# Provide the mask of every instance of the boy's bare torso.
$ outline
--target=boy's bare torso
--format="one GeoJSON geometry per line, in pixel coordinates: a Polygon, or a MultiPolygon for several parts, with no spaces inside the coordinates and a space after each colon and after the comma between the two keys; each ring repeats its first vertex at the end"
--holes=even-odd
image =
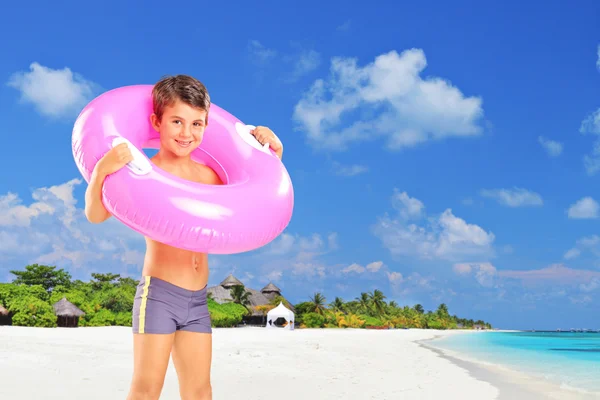
{"type": "MultiPolygon", "coordinates": [[[[146,251],[142,275],[153,276],[189,290],[199,290],[204,288],[207,284],[209,276],[208,265],[208,257],[207,253],[194,252],[177,248],[158,242],[146,237],[146,251]]],[[[219,177],[211,168],[191,161],[185,164],[177,166],[162,162],[155,156],[152,160],[154,164],[168,172],[183,179],[206,184],[221,184],[219,177]]]]}

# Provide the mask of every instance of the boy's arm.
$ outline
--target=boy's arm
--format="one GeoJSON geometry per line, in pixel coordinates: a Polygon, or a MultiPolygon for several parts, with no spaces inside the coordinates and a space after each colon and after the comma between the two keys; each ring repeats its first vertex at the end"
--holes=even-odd
{"type": "Polygon", "coordinates": [[[85,215],[89,222],[94,223],[101,223],[111,217],[111,214],[107,211],[102,202],[102,187],[106,175],[101,172],[96,168],[93,173],[85,194],[85,215]]]}
{"type": "Polygon", "coordinates": [[[85,214],[87,219],[92,223],[101,223],[111,217],[111,215],[102,203],[102,189],[105,178],[109,175],[117,171],[133,160],[133,157],[126,143],[121,143],[111,149],[96,163],[89,183],[85,195],[85,214]]]}

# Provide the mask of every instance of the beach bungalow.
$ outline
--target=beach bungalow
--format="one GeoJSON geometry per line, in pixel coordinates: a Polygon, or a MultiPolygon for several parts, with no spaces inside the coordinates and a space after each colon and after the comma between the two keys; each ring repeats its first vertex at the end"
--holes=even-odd
{"type": "Polygon", "coordinates": [[[12,317],[7,309],[0,305],[0,326],[5,325],[12,325],[12,317]]]}
{"type": "Polygon", "coordinates": [[[79,322],[79,317],[80,317],[86,314],[76,306],[63,297],[60,301],[56,302],[53,306],[55,315],[57,316],[57,325],[60,327],[77,327],[79,322]]]}
{"type": "MultiPolygon", "coordinates": [[[[278,287],[271,283],[268,284],[259,291],[251,288],[246,287],[244,284],[231,274],[218,285],[207,288],[207,292],[217,303],[221,304],[233,301],[231,294],[231,288],[237,285],[244,286],[246,291],[250,293],[249,300],[250,304],[246,306],[251,311],[251,315],[244,317],[244,322],[249,325],[264,325],[264,321],[266,314],[262,311],[256,308],[258,306],[271,304],[272,300],[281,295],[281,291],[278,287]]],[[[294,307],[290,304],[291,311],[295,313],[294,307]]]]}

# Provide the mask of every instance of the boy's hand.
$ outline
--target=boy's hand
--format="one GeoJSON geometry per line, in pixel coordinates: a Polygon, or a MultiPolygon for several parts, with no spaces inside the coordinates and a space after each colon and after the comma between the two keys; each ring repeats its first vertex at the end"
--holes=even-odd
{"type": "Polygon", "coordinates": [[[283,149],[283,145],[279,139],[272,130],[267,127],[262,126],[258,126],[250,132],[258,141],[262,145],[269,142],[269,147],[273,150],[280,159],[282,158],[283,149]]]}
{"type": "Polygon", "coordinates": [[[95,169],[102,175],[109,175],[119,170],[125,166],[125,165],[133,160],[133,156],[131,152],[126,143],[121,143],[108,151],[97,163],[95,169]]]}

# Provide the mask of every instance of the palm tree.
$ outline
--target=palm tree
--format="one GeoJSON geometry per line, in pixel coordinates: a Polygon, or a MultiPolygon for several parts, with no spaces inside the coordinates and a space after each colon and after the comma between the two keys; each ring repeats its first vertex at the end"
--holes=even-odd
{"type": "Polygon", "coordinates": [[[317,292],[310,298],[311,308],[312,308],[311,312],[314,312],[322,315],[325,308],[325,303],[326,299],[325,298],[321,293],[317,292]]]}
{"type": "Polygon", "coordinates": [[[246,291],[244,286],[242,285],[234,285],[230,290],[231,296],[233,300],[233,302],[245,306],[249,305],[250,303],[249,296],[252,294],[248,291],[246,291]]]}
{"type": "Polygon", "coordinates": [[[420,314],[424,314],[425,311],[424,310],[423,306],[420,304],[416,304],[414,307],[415,311],[416,311],[420,314]]]}
{"type": "Polygon", "coordinates": [[[360,297],[355,298],[359,303],[360,308],[365,312],[368,312],[370,309],[370,299],[368,294],[363,292],[362,292],[360,297]]]}
{"type": "Polygon", "coordinates": [[[386,296],[384,295],[382,291],[381,291],[377,289],[375,290],[369,294],[369,299],[375,310],[381,315],[385,313],[385,304],[386,306],[385,300],[386,296]]]}
{"type": "Polygon", "coordinates": [[[335,311],[344,311],[345,305],[343,299],[339,298],[341,297],[336,297],[334,301],[330,304],[330,307],[335,311]]]}
{"type": "Polygon", "coordinates": [[[446,304],[442,303],[443,304],[440,304],[437,310],[437,314],[440,316],[444,317],[448,317],[449,315],[448,308],[446,304]]]}

